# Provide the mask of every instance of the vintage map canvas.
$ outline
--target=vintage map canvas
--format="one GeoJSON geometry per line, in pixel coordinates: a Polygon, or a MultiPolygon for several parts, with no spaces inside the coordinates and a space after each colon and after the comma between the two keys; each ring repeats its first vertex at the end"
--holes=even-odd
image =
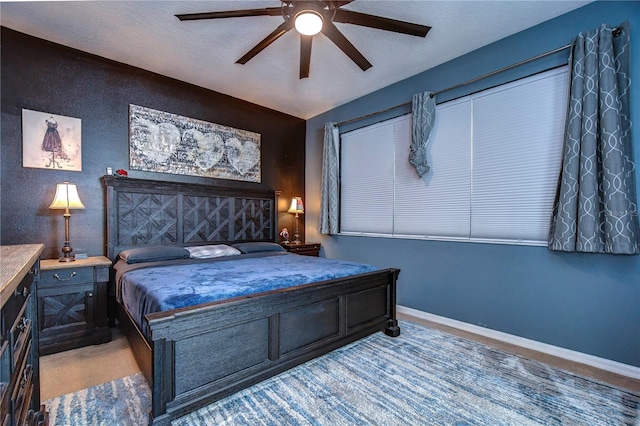
{"type": "Polygon", "coordinates": [[[211,123],[130,104],[129,119],[129,127],[130,168],[137,170],[256,182],[261,182],[261,157],[260,134],[211,123]]]}

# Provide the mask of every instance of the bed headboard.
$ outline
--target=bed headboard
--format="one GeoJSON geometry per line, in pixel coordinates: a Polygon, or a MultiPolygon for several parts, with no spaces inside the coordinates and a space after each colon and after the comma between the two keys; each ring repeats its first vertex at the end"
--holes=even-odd
{"type": "Polygon", "coordinates": [[[170,245],[183,246],[254,241],[277,241],[277,201],[278,191],[270,190],[236,189],[197,184],[104,176],[102,180],[106,198],[106,222],[107,256],[113,260],[123,249],[154,245],[170,245]]]}

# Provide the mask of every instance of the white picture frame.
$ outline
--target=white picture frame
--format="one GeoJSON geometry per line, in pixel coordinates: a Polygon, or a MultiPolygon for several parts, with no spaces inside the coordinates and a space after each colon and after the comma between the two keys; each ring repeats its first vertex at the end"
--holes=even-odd
{"type": "Polygon", "coordinates": [[[22,166],[26,168],[36,168],[63,171],[82,171],[81,119],[65,116],[58,114],[22,109],[22,166]]]}

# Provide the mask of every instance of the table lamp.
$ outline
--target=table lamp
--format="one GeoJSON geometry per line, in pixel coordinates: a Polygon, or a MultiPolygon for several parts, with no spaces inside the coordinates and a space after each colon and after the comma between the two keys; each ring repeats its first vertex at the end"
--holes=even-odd
{"type": "Polygon", "coordinates": [[[303,202],[301,197],[293,197],[292,199],[290,208],[288,210],[289,213],[295,213],[295,228],[293,244],[301,244],[300,233],[298,227],[298,222],[299,214],[304,214],[304,209],[303,202]]]}
{"type": "Polygon", "coordinates": [[[66,181],[57,185],[55,196],[53,201],[49,207],[51,209],[65,209],[64,217],[65,219],[65,240],[64,245],[62,248],[63,256],[58,260],[61,262],[68,262],[75,261],[75,256],[71,255],[73,250],[70,244],[69,229],[70,209],[83,209],[85,208],[80,199],[77,190],[76,185],[66,181]]]}

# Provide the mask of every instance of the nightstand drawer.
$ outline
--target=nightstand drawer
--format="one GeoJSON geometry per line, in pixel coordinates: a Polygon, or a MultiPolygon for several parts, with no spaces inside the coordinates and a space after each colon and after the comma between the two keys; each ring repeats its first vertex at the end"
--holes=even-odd
{"type": "Polygon", "coordinates": [[[89,282],[90,283],[94,281],[94,267],[85,267],[83,268],[72,268],[56,270],[47,270],[45,271],[41,270],[41,280],[39,284],[40,287],[54,286],[76,284],[89,282]]]}
{"type": "Polygon", "coordinates": [[[319,251],[320,247],[320,244],[316,244],[312,245],[304,244],[306,245],[296,246],[290,246],[289,251],[292,253],[306,253],[310,252],[319,251]]]}
{"type": "Polygon", "coordinates": [[[288,252],[297,254],[301,255],[312,256],[318,257],[321,246],[321,243],[302,243],[298,244],[290,243],[280,243],[288,252]]]}

